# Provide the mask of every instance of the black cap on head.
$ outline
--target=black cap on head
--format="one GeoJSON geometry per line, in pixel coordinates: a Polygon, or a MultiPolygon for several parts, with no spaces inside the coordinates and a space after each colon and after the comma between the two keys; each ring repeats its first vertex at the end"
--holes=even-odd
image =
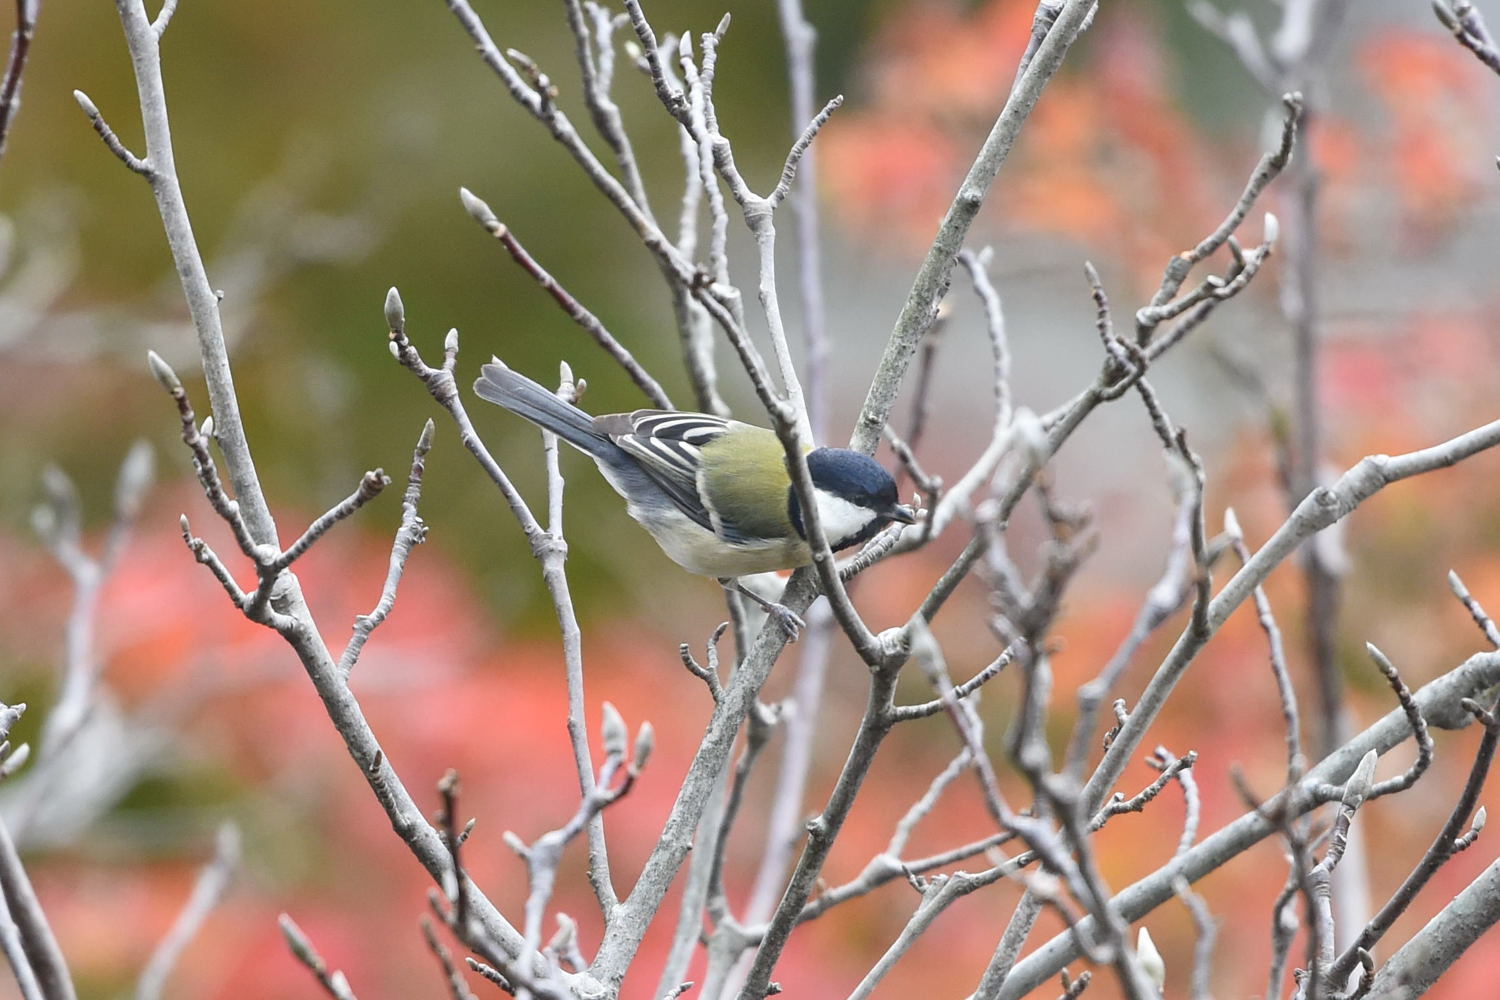
{"type": "Polygon", "coordinates": [[[825,447],[814,450],[807,457],[808,469],[815,486],[827,492],[841,496],[853,503],[877,510],[886,510],[898,502],[896,483],[887,470],[872,458],[858,451],[825,447]]]}
{"type": "MultiPolygon", "coordinates": [[[[821,492],[834,495],[870,512],[869,518],[859,529],[841,537],[830,537],[829,541],[835,552],[872,538],[889,521],[913,523],[915,518],[911,510],[898,504],[896,483],[887,470],[867,455],[846,449],[819,448],[808,454],[807,463],[814,487],[821,492]]],[[[805,531],[795,489],[788,487],[788,513],[798,534],[805,537],[805,531]]]]}

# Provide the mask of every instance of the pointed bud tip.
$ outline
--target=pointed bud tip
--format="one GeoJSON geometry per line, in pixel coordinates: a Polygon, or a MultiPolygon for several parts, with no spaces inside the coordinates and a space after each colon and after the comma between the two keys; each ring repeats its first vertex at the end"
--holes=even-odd
{"type": "Polygon", "coordinates": [[[183,389],[180,380],[175,372],[163,358],[153,350],[148,350],[148,365],[153,376],[167,391],[175,394],[183,389]]]}
{"type": "Polygon", "coordinates": [[[499,220],[488,204],[474,194],[465,187],[460,187],[460,199],[467,213],[478,222],[487,228],[495,228],[500,226],[499,220]]]}
{"type": "Polygon", "coordinates": [[[1373,780],[1378,761],[1378,753],[1373,747],[1361,758],[1360,762],[1346,784],[1344,802],[1358,804],[1367,796],[1373,784],[1373,780]]]}
{"type": "Polygon", "coordinates": [[[628,730],[621,714],[611,702],[605,701],[602,705],[602,715],[601,736],[606,756],[624,758],[627,749],[628,739],[628,730]]]}
{"type": "Polygon", "coordinates": [[[634,771],[638,772],[643,769],[649,760],[655,745],[655,737],[654,728],[649,721],[644,721],[641,725],[637,734],[632,765],[634,771]]]}
{"type": "Polygon", "coordinates": [[[388,291],[384,304],[384,314],[390,329],[399,332],[404,331],[404,305],[397,288],[393,285],[388,291]]]}
{"type": "Polygon", "coordinates": [[[1155,945],[1147,928],[1143,926],[1139,929],[1136,949],[1138,961],[1142,970],[1160,991],[1164,986],[1166,973],[1164,960],[1155,945]]]}

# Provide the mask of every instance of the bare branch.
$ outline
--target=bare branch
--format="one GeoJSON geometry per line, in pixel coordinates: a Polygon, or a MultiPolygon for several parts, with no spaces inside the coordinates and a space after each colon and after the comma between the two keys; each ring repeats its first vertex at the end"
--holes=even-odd
{"type": "MultiPolygon", "coordinates": [[[[629,737],[618,711],[606,701],[603,708],[602,742],[606,755],[595,782],[590,783],[575,814],[563,826],[547,832],[528,845],[507,831],[506,842],[526,863],[530,888],[525,907],[523,960],[540,951],[543,915],[554,891],[558,867],[566,845],[592,824],[602,811],[628,793],[654,745],[654,736],[649,723],[643,724],[637,737],[633,756],[627,761],[629,737]],[[623,767],[625,776],[612,787],[615,776],[623,767]]],[[[608,919],[620,904],[616,904],[605,913],[608,919]]]]}
{"type": "Polygon", "coordinates": [[[703,680],[715,702],[721,701],[723,690],[718,674],[719,662],[718,643],[729,626],[730,622],[722,622],[714,631],[706,644],[706,652],[707,666],[700,665],[693,656],[689,644],[683,642],[679,648],[679,655],[685,667],[696,676],[703,680]]]}
{"type": "Polygon", "coordinates": [[[1457,573],[1451,570],[1447,576],[1450,588],[1463,605],[1492,646],[1500,649],[1500,629],[1486,611],[1470,593],[1457,573]]]}
{"type": "Polygon", "coordinates": [[[471,957],[466,957],[465,960],[468,967],[488,981],[499,987],[507,993],[514,993],[515,989],[511,982],[498,970],[471,957]]]}
{"type": "Polygon", "coordinates": [[[800,165],[812,142],[833,114],[842,104],[844,99],[841,94],[831,99],[819,113],[811,120],[793,145],[787,157],[778,183],[766,199],[772,208],[778,206],[786,197],[790,191],[800,165]]]}
{"type": "Polygon", "coordinates": [[[269,564],[266,571],[274,573],[286,568],[309,549],[314,542],[340,521],[351,515],[366,503],[378,496],[391,481],[381,468],[365,473],[356,491],[314,521],[295,542],[269,564]]]}
{"type": "MultiPolygon", "coordinates": [[[[1173,892],[1191,912],[1197,934],[1189,995],[1192,1000],[1209,1000],[1213,950],[1217,935],[1217,926],[1205,900],[1192,891],[1187,881],[1179,878],[1173,882],[1173,892]]],[[[1201,801],[1195,778],[1190,769],[1179,769],[1176,777],[1184,798],[1184,827],[1177,850],[1178,857],[1190,849],[1195,840],[1201,815],[1201,801]]],[[[1155,752],[1164,765],[1164,773],[1177,759],[1159,746],[1155,752]]]]}
{"type": "Polygon", "coordinates": [[[207,567],[224,588],[232,603],[237,607],[243,609],[248,606],[249,598],[235,580],[233,576],[217,554],[203,539],[192,534],[188,518],[185,514],[180,517],[181,532],[185,543],[197,562],[207,567]]]}
{"type": "Polygon", "coordinates": [[[872,669],[870,689],[860,727],[826,806],[808,824],[808,839],[781,900],[766,929],[745,982],[738,995],[741,1000],[763,1000],[769,987],[771,974],[801,913],[817,884],[824,864],[846,819],[876,751],[893,724],[890,715],[900,660],[893,660],[872,669]]]}
{"type": "Polygon", "coordinates": [[[1450,31],[1461,45],[1468,49],[1485,65],[1500,74],[1500,52],[1484,21],[1481,13],[1467,0],[1432,0],[1432,8],[1439,21],[1450,31]]]}
{"type": "Polygon", "coordinates": [[[1184,490],[1178,504],[1166,563],[1161,576],[1148,592],[1130,632],[1096,678],[1082,685],[1078,691],[1079,708],[1067,754],[1067,772],[1080,777],[1086,765],[1099,708],[1131,662],[1136,652],[1157,628],[1166,623],[1185,603],[1194,583],[1192,568],[1192,530],[1193,506],[1191,494],[1184,490]]]}
{"type": "Polygon", "coordinates": [[[1403,774],[1374,785],[1367,793],[1368,798],[1373,799],[1404,790],[1412,786],[1426,770],[1432,761],[1433,743],[1420,709],[1394,666],[1386,656],[1372,644],[1366,643],[1367,650],[1395,693],[1400,705],[1410,721],[1418,748],[1418,757],[1403,774]]]}
{"type": "Polygon", "coordinates": [[[428,366],[406,334],[404,310],[398,291],[393,287],[387,294],[385,313],[390,330],[389,337],[391,353],[401,365],[414,373],[423,383],[436,401],[449,412],[458,428],[462,444],[474,455],[486,473],[500,490],[513,514],[521,524],[523,531],[534,546],[545,532],[518,491],[479,437],[464,407],[454,374],[459,344],[457,330],[450,330],[445,340],[445,358],[441,368],[428,366]]]}
{"type": "MultiPolygon", "coordinates": [[[[1316,937],[1319,946],[1313,955],[1304,985],[1305,996],[1312,998],[1325,995],[1320,988],[1334,959],[1335,932],[1331,893],[1333,873],[1345,853],[1350,828],[1355,814],[1368,798],[1373,788],[1373,778],[1379,755],[1372,749],[1366,753],[1345,785],[1326,853],[1307,876],[1312,889],[1310,901],[1313,919],[1319,928],[1316,937]]],[[[1329,985],[1337,985],[1341,980],[1328,977],[1329,985]]],[[[1310,942],[1309,951],[1314,951],[1310,942]]]]}
{"type": "Polygon", "coordinates": [[[82,90],[74,90],[73,96],[108,149],[130,170],[149,179],[154,179],[155,171],[149,161],[138,156],[127,148],[108,124],[93,101],[82,90]]]}
{"type": "Polygon", "coordinates": [[[156,18],[152,22],[151,26],[158,39],[162,37],[167,29],[178,5],[178,0],[164,0],[156,18]]]}
{"type": "MultiPolygon", "coordinates": [[[[828,441],[829,405],[826,372],[829,353],[824,303],[815,152],[809,145],[803,155],[800,170],[801,183],[793,186],[790,196],[795,218],[799,291],[805,348],[804,375],[807,407],[814,440],[828,441]]],[[[778,0],[778,18],[786,47],[790,97],[790,123],[794,132],[813,117],[815,28],[807,21],[801,0],[778,0]]]]}
{"type": "Polygon", "coordinates": [[[40,4],[40,0],[16,0],[16,25],[3,79],[0,83],[0,156],[4,151],[10,130],[19,109],[22,79],[34,34],[40,4]]]}
{"type": "Polygon", "coordinates": [[[1026,640],[1022,638],[1011,644],[997,658],[967,681],[952,687],[947,697],[941,697],[917,704],[898,706],[893,709],[893,718],[898,722],[928,717],[945,709],[952,702],[962,701],[994,677],[1019,655],[1025,655],[1028,651],[1026,640]]]}
{"type": "MultiPolygon", "coordinates": [[[[1282,830],[1284,821],[1318,807],[1325,799],[1319,794],[1325,785],[1344,782],[1370,748],[1382,754],[1412,736],[1411,721],[1404,709],[1395,709],[1310,769],[1301,781],[1207,837],[1175,859],[1172,864],[1117,892],[1114,902],[1123,918],[1134,922],[1173,896],[1173,880],[1180,877],[1192,883],[1262,840],[1282,830]]],[[[1500,653],[1480,653],[1417,691],[1412,698],[1429,724],[1455,729],[1473,718],[1460,704],[1500,682],[1500,653]]],[[[1008,1000],[1018,1000],[1050,978],[1080,953],[1071,935],[1058,935],[1015,965],[993,996],[1008,1000]]],[[[1082,924],[1091,931],[1092,918],[1082,924]]],[[[1138,707],[1129,724],[1141,713],[1138,707]]]]}
{"type": "Polygon", "coordinates": [[[1435,446],[1398,456],[1369,456],[1350,469],[1330,487],[1321,487],[1306,497],[1276,532],[1227,583],[1207,608],[1207,629],[1187,628],[1158,670],[1085,788],[1085,805],[1094,808],[1105,798],[1183,673],[1209,639],[1237,607],[1260,585],[1273,569],[1309,537],[1339,521],[1364,501],[1391,483],[1450,465],[1500,443],[1500,421],[1493,422],[1435,446]]]}
{"type": "Polygon", "coordinates": [[[458,830],[457,807],[460,784],[458,772],[450,767],[437,784],[441,805],[435,824],[440,829],[450,857],[451,867],[449,878],[444,881],[446,893],[453,906],[452,922],[460,927],[466,925],[470,910],[467,882],[460,855],[463,840],[458,830]]]}
{"type": "MultiPolygon", "coordinates": [[[[1090,822],[1090,831],[1096,831],[1102,828],[1111,817],[1127,812],[1141,812],[1175,778],[1181,778],[1197,761],[1197,751],[1190,751],[1185,757],[1177,758],[1165,753],[1162,748],[1158,748],[1156,757],[1148,759],[1147,763],[1158,769],[1160,773],[1145,789],[1128,799],[1119,792],[1096,813],[1090,822]]],[[[1194,824],[1188,823],[1189,831],[1194,824]]]]}
{"type": "Polygon", "coordinates": [[[650,211],[644,185],[631,141],[624,127],[620,110],[610,95],[614,64],[613,21],[610,13],[601,6],[589,4],[594,23],[593,38],[579,0],[567,0],[565,7],[566,18],[575,38],[575,47],[583,85],[583,98],[596,128],[614,153],[630,195],[643,212],[649,216],[650,211]]]}
{"type": "Polygon", "coordinates": [[[587,332],[626,372],[657,408],[676,409],[663,388],[607,329],[599,319],[564,288],[529,253],[504,223],[500,222],[488,205],[464,188],[460,188],[460,196],[467,211],[492,236],[496,238],[521,268],[534,278],[537,282],[579,326],[587,332]]]}
{"type": "Polygon", "coordinates": [[[1247,70],[1264,89],[1269,91],[1275,88],[1279,72],[1273,65],[1260,40],[1254,24],[1247,13],[1240,11],[1225,15],[1206,0],[1194,0],[1188,4],[1188,11],[1199,24],[1212,34],[1217,35],[1233,50],[1247,70]]]}
{"type": "MultiPolygon", "coordinates": [[[[1277,689],[1286,733],[1287,759],[1287,784],[1295,783],[1307,767],[1301,743],[1301,727],[1297,699],[1286,661],[1282,636],[1263,587],[1257,585],[1253,591],[1253,598],[1260,626],[1267,638],[1270,665],[1277,689]]],[[[1225,510],[1225,526],[1235,552],[1242,564],[1249,562],[1250,552],[1244,541],[1242,530],[1233,509],[1225,510]]]]}
{"type": "MultiPolygon", "coordinates": [[[[251,456],[229,365],[217,294],[210,284],[192,230],[175,165],[156,33],[139,2],[116,1],[135,76],[146,142],[150,183],[197,338],[215,429],[235,499],[231,507],[225,498],[222,510],[242,546],[260,566],[280,555],[275,525],[251,456]]],[[[360,772],[405,844],[435,879],[449,869],[449,856],[440,836],[431,828],[394,771],[339,670],[306,603],[294,573],[276,573],[277,611],[263,619],[274,625],[296,653],[360,772]]],[[[521,950],[522,938],[487,898],[475,890],[472,920],[456,930],[466,943],[488,959],[521,950]]],[[[167,365],[154,358],[153,371],[175,397],[183,393],[167,365]]],[[[208,451],[196,439],[202,436],[184,420],[184,437],[199,463],[208,451]]],[[[259,613],[269,595],[269,580],[263,577],[247,613],[259,613]]],[[[187,410],[184,393],[178,410],[187,410]]]]}
{"type": "Polygon", "coordinates": [[[875,449],[900,389],[907,368],[921,340],[933,322],[937,306],[947,288],[952,266],[993,180],[1010,152],[1018,133],[1095,6],[1095,0],[1067,0],[1026,65],[940,225],[938,234],[922,263],[887,344],[853,432],[850,447],[869,453],[875,449]]]}
{"type": "Polygon", "coordinates": [[[1379,1000],[1401,1000],[1422,995],[1479,937],[1500,921],[1500,861],[1496,861],[1463,890],[1384,964],[1377,973],[1368,995],[1379,1000]]]}
{"type": "Polygon", "coordinates": [[[195,474],[212,508],[226,522],[242,552],[253,560],[258,560],[264,554],[252,533],[238,502],[230,498],[221,481],[205,435],[201,432],[191,403],[177,375],[165,361],[153,351],[148,351],[148,365],[159,383],[166,389],[176,405],[182,429],[182,439],[192,455],[195,474]]]}
{"type": "Polygon", "coordinates": [[[418,513],[426,457],[432,446],[434,430],[433,421],[429,419],[425,424],[415,448],[407,486],[403,496],[401,523],[394,540],[386,579],[379,600],[370,613],[356,618],[351,637],[339,660],[339,668],[345,679],[349,676],[371,634],[386,618],[393,607],[405,566],[413,548],[426,540],[428,530],[418,513]]]}
{"type": "Polygon", "coordinates": [[[76,995],[66,961],[53,935],[45,914],[28,877],[7,827],[0,821],[0,892],[6,913],[3,922],[13,924],[15,929],[15,952],[13,956],[9,933],[0,932],[7,939],[6,950],[16,966],[16,956],[24,956],[24,966],[17,966],[18,979],[23,977],[22,967],[28,966],[34,978],[38,993],[45,1000],[76,1000],[76,995]]]}
{"type": "MultiPolygon", "coordinates": [[[[1173,317],[1212,293],[1206,286],[1182,302],[1169,305],[1181,287],[1191,269],[1226,243],[1242,223],[1262,191],[1286,166],[1290,161],[1303,111],[1302,96],[1296,92],[1283,95],[1283,126],[1278,148],[1263,155],[1251,176],[1239,200],[1217,229],[1192,249],[1173,257],[1168,265],[1161,284],[1148,306],[1139,311],[1136,318],[1138,343],[1144,346],[1157,324],[1173,317]]],[[[1275,233],[1268,222],[1265,244],[1275,243],[1275,233]]]]}
{"type": "Polygon", "coordinates": [[[330,971],[326,963],[300,928],[288,914],[282,913],[279,918],[280,929],[294,957],[310,970],[323,990],[335,1000],[357,1000],[343,973],[337,970],[330,971]]]}
{"type": "Polygon", "coordinates": [[[935,877],[927,883],[918,909],[902,930],[899,936],[865,976],[849,996],[849,1000],[865,1000],[872,995],[885,976],[910,949],[918,937],[928,929],[939,914],[956,900],[986,883],[962,871],[952,875],[935,877]]]}
{"type": "Polygon", "coordinates": [[[707,907],[710,916],[716,923],[729,917],[728,903],[723,882],[725,852],[729,833],[738,815],[750,773],[781,719],[781,713],[762,704],[757,704],[752,711],[747,724],[744,748],[732,774],[717,834],[713,841],[713,860],[709,876],[707,907]]]}
{"type": "MultiPolygon", "coordinates": [[[[1500,706],[1500,701],[1488,712],[1465,698],[1465,707],[1483,724],[1484,732],[1464,788],[1446,822],[1421,860],[1379,912],[1370,920],[1358,937],[1330,968],[1330,982],[1343,982],[1353,970],[1359,951],[1373,948],[1395,921],[1411,904],[1420,890],[1444,863],[1462,848],[1462,831],[1473,811],[1500,742],[1500,723],[1493,714],[1500,706]]],[[[1474,832],[1484,827],[1483,815],[1474,815],[1474,832]]]]}
{"type": "Polygon", "coordinates": [[[421,930],[427,946],[437,959],[442,970],[451,1000],[478,1000],[468,988],[461,972],[456,965],[448,949],[438,937],[433,922],[424,914],[420,921],[421,930]]]}
{"type": "Polygon", "coordinates": [[[156,1000],[163,995],[167,980],[183,953],[206,919],[225,893],[239,864],[240,854],[240,833],[233,823],[224,823],[217,833],[214,857],[201,871],[190,896],[179,916],[157,947],[141,974],[136,991],[136,1000],[156,1000]]]}

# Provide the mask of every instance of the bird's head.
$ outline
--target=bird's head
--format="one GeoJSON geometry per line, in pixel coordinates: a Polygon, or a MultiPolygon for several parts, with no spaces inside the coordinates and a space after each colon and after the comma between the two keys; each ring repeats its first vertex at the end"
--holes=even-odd
{"type": "MultiPolygon", "coordinates": [[[[916,514],[910,506],[899,503],[896,483],[887,470],[867,455],[847,449],[818,448],[808,454],[807,463],[817,499],[821,524],[832,549],[837,551],[870,539],[887,524],[893,522],[912,524],[916,522],[916,514]]],[[[789,514],[798,533],[805,536],[805,530],[794,489],[789,497],[789,514]]]]}

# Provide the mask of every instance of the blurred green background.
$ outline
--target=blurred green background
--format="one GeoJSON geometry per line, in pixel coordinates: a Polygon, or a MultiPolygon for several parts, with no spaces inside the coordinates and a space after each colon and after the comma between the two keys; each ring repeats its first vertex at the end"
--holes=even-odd
{"type": "MultiPolygon", "coordinates": [[[[449,326],[462,331],[466,373],[492,352],[546,380],[565,356],[589,380],[591,409],[625,409],[640,404],[628,383],[462,210],[456,192],[464,184],[487,200],[533,254],[686,399],[668,301],[657,270],[621,218],[606,209],[561,148],[511,100],[441,3],[378,5],[333,1],[282,5],[184,3],[165,38],[163,56],[179,171],[213,283],[220,288],[246,424],[273,506],[316,510],[345,494],[365,468],[382,465],[398,476],[432,401],[387,355],[381,305],[388,285],[401,288],[414,339],[432,358],[449,326]],[[268,259],[240,267],[247,250],[268,259]]],[[[0,209],[15,220],[13,287],[28,277],[17,269],[42,254],[73,270],[52,311],[89,317],[91,347],[68,343],[57,319],[4,340],[0,412],[11,431],[0,442],[0,518],[22,528],[43,462],[55,461],[74,473],[98,513],[118,458],[137,435],[156,441],[166,476],[186,469],[169,407],[145,372],[144,350],[152,346],[191,373],[192,342],[185,318],[149,189],[106,152],[70,96],[75,87],[88,93],[128,145],[139,147],[139,117],[118,19],[110,3],[44,2],[20,115],[0,171],[0,209]]],[[[773,178],[790,134],[774,4],[733,3],[734,25],[721,64],[723,116],[750,177],[773,178]]],[[[424,506],[434,539],[505,596],[512,612],[537,596],[531,581],[509,587],[505,564],[525,551],[492,491],[441,426],[424,506]]],[[[550,72],[582,126],[571,45],[555,3],[477,4],[499,44],[526,51],[550,72]]],[[[674,128],[641,75],[621,61],[616,92],[666,219],[682,173],[674,128]]],[[[602,491],[574,490],[574,548],[582,589],[619,583],[611,567],[632,562],[591,555],[650,543],[598,516],[602,491]]],[[[873,9],[868,3],[819,4],[825,30],[820,48],[820,93],[832,93],[847,73],[873,9]]],[[[476,415],[515,477],[535,496],[540,467],[529,430],[486,411],[476,415]]],[[[712,28],[722,4],[676,0],[651,5],[657,24],[700,31],[712,28]]],[[[731,374],[726,392],[748,399],[731,374]]]]}
{"type": "MultiPolygon", "coordinates": [[[[683,400],[687,398],[667,294],[652,260],[545,130],[513,103],[442,3],[372,5],[323,0],[282,6],[185,2],[173,20],[163,55],[179,170],[211,280],[220,290],[248,432],[274,508],[317,511],[346,493],[366,467],[400,473],[422,420],[435,411],[422,389],[386,354],[381,306],[387,286],[400,287],[414,340],[434,357],[449,326],[461,330],[466,374],[492,353],[546,381],[564,357],[591,383],[587,407],[602,412],[640,405],[633,387],[459,207],[460,184],[484,197],[527,247],[683,400]]],[[[13,431],[0,439],[0,522],[22,529],[46,461],[70,470],[99,514],[117,459],[137,435],[157,443],[165,476],[186,470],[171,414],[141,362],[148,346],[192,372],[194,347],[148,188],[104,150],[70,95],[84,89],[128,145],[140,146],[133,82],[112,4],[44,3],[19,117],[0,171],[0,209],[14,221],[12,264],[0,315],[0,415],[13,431]]],[[[721,58],[717,101],[743,170],[757,184],[773,181],[791,136],[779,29],[773,3],[664,0],[648,7],[660,30],[710,30],[726,7],[735,18],[721,58]]],[[[441,545],[478,576],[505,618],[545,620],[539,589],[505,568],[526,550],[484,480],[441,432],[423,509],[441,545]]],[[[839,393],[834,427],[846,426],[901,299],[919,243],[902,235],[883,243],[842,235],[830,229],[831,330],[849,347],[834,376],[839,393]]],[[[920,25],[926,6],[836,0],[809,10],[819,29],[817,99],[846,92],[853,110],[873,100],[867,73],[876,26],[905,17],[920,25]]],[[[573,552],[586,616],[600,591],[631,592],[618,571],[650,548],[643,533],[617,530],[613,498],[590,482],[571,493],[573,552]]],[[[477,4],[498,44],[524,50],[550,72],[564,106],[593,141],[578,96],[572,46],[557,3],[477,4]]],[[[1199,37],[1169,69],[1208,132],[1251,137],[1262,104],[1240,73],[1199,37]]],[[[642,75],[621,59],[615,88],[660,216],[673,220],[682,174],[675,129],[642,75]]],[[[536,498],[541,472],[530,430],[481,406],[476,416],[510,473],[536,498]]],[[[1054,283],[1066,266],[1069,314],[1088,315],[1075,287],[1076,253],[1037,263],[1034,250],[1023,260],[1001,253],[1001,270],[1054,283]]],[[[1055,323],[1057,295],[1031,302],[1024,287],[1012,309],[1055,323]]],[[[725,393],[754,419],[747,385],[725,364],[725,393]]],[[[1167,40],[1194,29],[1179,10],[1159,19],[1167,40]]],[[[389,505],[351,530],[386,531],[396,516],[389,505]]],[[[1051,405],[1078,382],[1071,370],[1036,405],[1051,405]]],[[[1036,324],[1013,322],[1021,353],[1036,324]]],[[[795,309],[794,281],[782,296],[795,309]]]]}

